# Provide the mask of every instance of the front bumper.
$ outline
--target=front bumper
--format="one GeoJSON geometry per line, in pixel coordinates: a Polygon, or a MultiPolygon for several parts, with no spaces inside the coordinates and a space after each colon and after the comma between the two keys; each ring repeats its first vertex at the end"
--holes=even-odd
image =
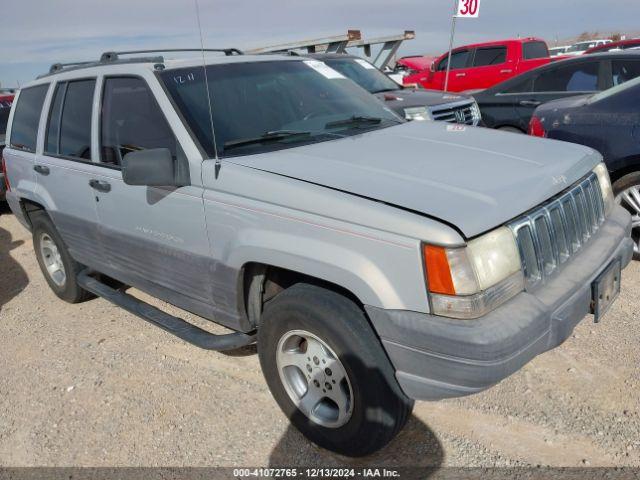
{"type": "Polygon", "coordinates": [[[633,243],[630,237],[631,226],[629,213],[617,206],[596,235],[565,267],[560,273],[535,293],[523,292],[485,317],[469,321],[448,319],[431,315],[405,311],[392,311],[366,306],[367,312],[395,369],[398,382],[408,397],[418,400],[432,400],[469,395],[487,389],[518,370],[536,356],[561,344],[570,336],[574,328],[590,311],[592,282],[614,259],[620,259],[623,269],[630,263],[633,253],[633,243]]]}

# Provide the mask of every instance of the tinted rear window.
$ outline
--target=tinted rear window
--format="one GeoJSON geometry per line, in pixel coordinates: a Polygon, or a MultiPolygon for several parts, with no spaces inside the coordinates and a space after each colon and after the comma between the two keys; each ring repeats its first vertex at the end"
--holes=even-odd
{"type": "Polygon", "coordinates": [[[599,62],[584,63],[567,65],[557,68],[548,70],[540,74],[535,81],[533,89],[537,92],[590,92],[598,90],[598,78],[599,62]]]}
{"type": "Polygon", "coordinates": [[[507,51],[507,47],[493,47],[489,48],[481,48],[477,50],[475,55],[474,62],[474,66],[478,67],[481,66],[498,65],[506,62],[507,51]]]}
{"type": "Polygon", "coordinates": [[[10,144],[12,147],[29,151],[34,152],[36,148],[37,138],[40,116],[49,85],[48,84],[27,88],[21,91],[15,112],[11,132],[10,144]]]}
{"type": "Polygon", "coordinates": [[[640,76],[640,60],[614,60],[612,63],[612,80],[614,86],[621,84],[634,79],[640,76]]]}
{"type": "Polygon", "coordinates": [[[524,60],[528,60],[548,57],[549,53],[546,44],[543,42],[534,41],[536,42],[528,42],[523,45],[523,56],[524,60]]]}

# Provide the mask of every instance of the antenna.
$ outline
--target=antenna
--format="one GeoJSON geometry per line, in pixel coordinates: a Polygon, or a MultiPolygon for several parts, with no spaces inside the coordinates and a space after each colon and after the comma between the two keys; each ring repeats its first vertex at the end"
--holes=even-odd
{"type": "Polygon", "coordinates": [[[215,177],[217,179],[221,165],[217,149],[213,119],[210,90],[209,87],[207,71],[206,66],[205,55],[204,40],[200,15],[199,0],[194,0],[195,7],[198,27],[201,47],[203,67],[205,87],[207,94],[207,100],[209,113],[210,125],[215,156],[215,177]]]}

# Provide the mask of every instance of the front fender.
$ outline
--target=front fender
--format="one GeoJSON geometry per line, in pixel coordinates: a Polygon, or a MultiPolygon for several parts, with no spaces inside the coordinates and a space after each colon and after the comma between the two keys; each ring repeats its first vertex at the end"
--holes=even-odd
{"type": "Polygon", "coordinates": [[[373,260],[362,252],[351,250],[345,247],[320,240],[271,231],[263,232],[253,230],[242,237],[243,244],[236,247],[228,260],[231,267],[239,270],[248,263],[261,263],[301,273],[341,286],[355,295],[363,304],[385,306],[392,308],[406,309],[408,307],[397,287],[373,260]]]}

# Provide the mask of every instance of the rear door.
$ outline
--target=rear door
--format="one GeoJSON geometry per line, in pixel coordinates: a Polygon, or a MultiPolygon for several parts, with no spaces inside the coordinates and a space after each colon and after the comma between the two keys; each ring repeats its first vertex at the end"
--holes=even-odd
{"type": "Polygon", "coordinates": [[[202,158],[197,151],[190,151],[191,162],[178,136],[189,137],[184,129],[176,131],[182,124],[154,76],[147,78],[136,76],[108,76],[103,79],[98,132],[100,168],[91,178],[97,187],[94,193],[99,200],[98,209],[102,223],[100,237],[109,265],[107,272],[116,278],[173,304],[208,318],[212,318],[213,288],[211,281],[212,264],[203,208],[203,191],[200,174],[202,158]],[[191,178],[191,185],[182,187],[158,187],[132,186],[124,183],[121,168],[122,160],[128,152],[165,148],[169,150],[177,166],[191,178]],[[164,108],[160,106],[159,100],[165,101],[164,108]]]}
{"type": "MultiPolygon", "coordinates": [[[[44,103],[49,89],[49,84],[26,88],[21,90],[17,98],[12,122],[8,147],[4,150],[3,155],[6,162],[7,172],[11,187],[21,198],[28,198],[34,200],[35,181],[35,174],[33,170],[38,142],[38,134],[40,127],[44,103]]],[[[12,209],[16,209],[17,205],[12,205],[12,209]]]]}
{"type": "Polygon", "coordinates": [[[496,45],[494,46],[482,47],[475,49],[471,66],[472,67],[460,72],[464,75],[459,79],[460,91],[472,89],[482,89],[490,87],[513,76],[515,65],[507,62],[508,54],[508,50],[507,45],[496,45]]]}
{"type": "Polygon", "coordinates": [[[37,156],[34,167],[37,179],[37,194],[43,201],[51,218],[66,244],[72,257],[81,263],[96,268],[100,268],[102,255],[97,233],[98,225],[96,202],[89,184],[92,174],[99,168],[93,163],[91,130],[96,86],[96,78],[87,78],[71,81],[60,81],[54,84],[48,105],[44,131],[42,154],[37,156]]]}
{"type": "Polygon", "coordinates": [[[533,112],[541,104],[557,99],[597,92],[601,90],[605,81],[603,64],[598,58],[579,62],[573,62],[566,64],[562,63],[544,68],[540,73],[533,75],[532,82],[526,84],[526,90],[513,97],[514,105],[520,120],[521,128],[526,131],[533,112]]]}

